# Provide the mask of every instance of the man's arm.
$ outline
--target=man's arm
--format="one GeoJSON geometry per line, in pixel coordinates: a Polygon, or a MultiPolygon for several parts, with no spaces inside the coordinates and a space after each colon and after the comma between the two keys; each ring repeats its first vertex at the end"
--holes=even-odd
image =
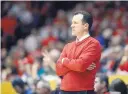
{"type": "Polygon", "coordinates": [[[90,45],[89,45],[88,49],[83,51],[81,55],[80,55],[78,59],[74,59],[64,58],[63,63],[63,65],[73,71],[83,72],[94,62],[98,59],[100,59],[101,53],[101,48],[99,43],[97,42],[95,43],[94,43],[90,45]]]}
{"type": "Polygon", "coordinates": [[[63,50],[61,54],[59,59],[58,60],[56,64],[56,72],[58,76],[62,76],[69,72],[70,70],[62,64],[62,58],[68,57],[66,55],[66,46],[68,45],[66,45],[63,50]]]}

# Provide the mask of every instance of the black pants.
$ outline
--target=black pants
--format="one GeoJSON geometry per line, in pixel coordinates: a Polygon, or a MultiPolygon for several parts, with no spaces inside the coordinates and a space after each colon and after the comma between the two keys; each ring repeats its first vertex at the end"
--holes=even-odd
{"type": "Polygon", "coordinates": [[[60,90],[60,93],[58,94],[96,94],[94,91],[94,90],[80,91],[66,91],[60,90]]]}

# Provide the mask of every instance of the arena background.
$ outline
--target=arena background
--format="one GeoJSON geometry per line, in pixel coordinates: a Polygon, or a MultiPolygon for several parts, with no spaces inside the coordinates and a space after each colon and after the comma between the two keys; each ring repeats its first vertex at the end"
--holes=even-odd
{"type": "Polygon", "coordinates": [[[71,28],[70,28],[72,16],[73,16],[73,12],[80,10],[84,10],[89,12],[93,15],[94,21],[92,28],[90,32],[90,35],[97,39],[101,43],[102,49],[102,54],[100,62],[101,63],[101,67],[98,73],[103,74],[109,76],[109,83],[116,78],[121,78],[128,86],[128,25],[128,1],[1,1],[1,90],[2,94],[15,94],[12,86],[18,85],[20,88],[24,88],[28,94],[34,94],[34,92],[42,92],[43,94],[50,94],[51,91],[56,90],[60,83],[60,78],[56,75],[55,70],[55,64],[65,44],[75,39],[71,34],[71,28]],[[46,92],[48,93],[44,93],[45,89],[50,90],[46,92]],[[47,54],[47,56],[43,56],[43,53],[47,54]]]}

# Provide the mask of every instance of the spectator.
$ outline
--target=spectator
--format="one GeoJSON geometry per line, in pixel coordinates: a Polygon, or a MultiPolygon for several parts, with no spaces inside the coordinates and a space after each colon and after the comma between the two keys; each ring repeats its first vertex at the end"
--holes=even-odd
{"type": "Polygon", "coordinates": [[[37,86],[37,92],[36,90],[37,94],[50,94],[51,92],[50,88],[48,83],[42,81],[38,81],[37,84],[36,88],[37,86]]]}
{"type": "Polygon", "coordinates": [[[121,79],[117,78],[118,79],[113,80],[110,86],[110,91],[116,91],[121,93],[122,94],[127,94],[127,86],[126,85],[121,79]]]}
{"type": "Polygon", "coordinates": [[[32,94],[31,89],[26,88],[26,86],[24,82],[18,77],[16,78],[12,81],[12,84],[17,93],[22,94],[32,94]]]}
{"type": "Polygon", "coordinates": [[[109,86],[108,80],[108,76],[100,74],[97,74],[95,80],[94,89],[96,93],[97,94],[109,94],[109,87],[108,84],[109,86]]]}
{"type": "Polygon", "coordinates": [[[124,48],[124,55],[123,55],[121,60],[120,63],[119,67],[117,71],[117,74],[128,74],[128,46],[127,44],[124,48]]]}
{"type": "Polygon", "coordinates": [[[38,40],[36,36],[36,31],[37,30],[33,29],[31,34],[26,38],[24,42],[25,48],[27,51],[27,52],[31,52],[36,50],[38,46],[39,45],[38,40]]]}

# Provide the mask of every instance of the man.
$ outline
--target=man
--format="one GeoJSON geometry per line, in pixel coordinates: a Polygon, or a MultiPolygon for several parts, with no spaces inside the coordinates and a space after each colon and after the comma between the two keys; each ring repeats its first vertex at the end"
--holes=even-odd
{"type": "Polygon", "coordinates": [[[49,84],[47,82],[43,81],[38,81],[36,87],[36,94],[51,94],[51,90],[49,84]]]}
{"type": "Polygon", "coordinates": [[[58,76],[61,76],[61,84],[60,88],[61,90],[61,94],[94,94],[94,85],[95,75],[97,71],[99,68],[99,62],[101,54],[101,48],[99,43],[96,39],[92,38],[89,34],[89,29],[90,31],[93,21],[92,17],[89,13],[79,11],[81,12],[76,12],[73,17],[72,22],[71,29],[72,27],[72,35],[75,36],[76,36],[76,41],[69,43],[65,46],[62,52],[60,57],[57,62],[56,67],[56,72],[58,76]],[[95,66],[96,64],[96,68],[95,66]]]}
{"type": "Polygon", "coordinates": [[[94,89],[96,93],[97,94],[109,94],[109,88],[108,90],[109,85],[108,80],[108,76],[100,74],[99,74],[97,75],[96,75],[94,87],[94,89]]]}
{"type": "MultiPolygon", "coordinates": [[[[124,81],[119,78],[117,78],[113,80],[110,85],[110,92],[116,92],[115,94],[128,94],[128,91],[127,86],[124,81]]],[[[113,94],[114,93],[112,93],[112,94],[113,94]]]]}

